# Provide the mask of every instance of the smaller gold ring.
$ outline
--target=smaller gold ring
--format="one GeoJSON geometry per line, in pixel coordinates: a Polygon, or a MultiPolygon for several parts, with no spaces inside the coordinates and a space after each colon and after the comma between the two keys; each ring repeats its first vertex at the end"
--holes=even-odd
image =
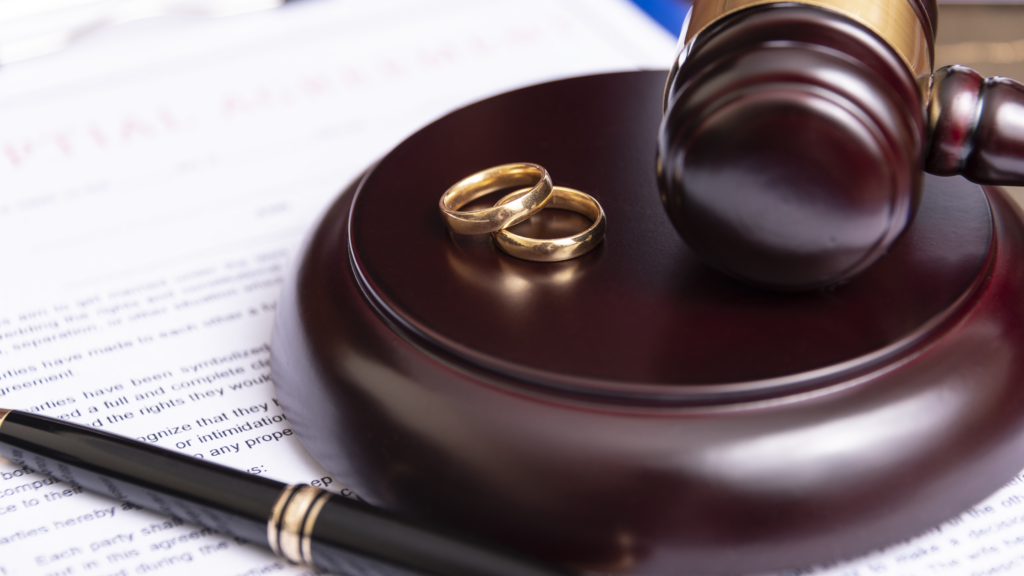
{"type": "Polygon", "coordinates": [[[523,221],[545,207],[552,197],[552,181],[546,169],[536,164],[526,163],[512,163],[493,167],[476,173],[461,180],[447,190],[442,196],[439,203],[440,210],[445,223],[453,232],[464,234],[480,234],[503,229],[523,221]],[[523,194],[504,204],[481,210],[469,211],[458,211],[462,206],[489,193],[516,186],[530,186],[523,194]]]}
{"type": "MultiPolygon", "coordinates": [[[[573,189],[557,186],[553,190],[551,201],[546,207],[567,210],[582,214],[593,221],[592,225],[585,230],[573,236],[554,239],[538,239],[521,236],[503,229],[491,233],[499,249],[510,255],[522,259],[541,262],[558,262],[578,257],[590,251],[603,240],[606,228],[606,217],[601,205],[592,196],[573,189]]],[[[503,197],[495,206],[514,201],[529,191],[519,190],[503,197]]]]}

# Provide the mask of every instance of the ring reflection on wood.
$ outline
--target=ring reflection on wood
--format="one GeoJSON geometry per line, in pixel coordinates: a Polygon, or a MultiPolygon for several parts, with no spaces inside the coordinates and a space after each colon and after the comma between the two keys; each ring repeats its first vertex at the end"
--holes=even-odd
{"type": "Polygon", "coordinates": [[[1023,317],[1024,224],[1002,193],[955,178],[926,177],[916,219],[880,262],[833,290],[794,294],[757,290],[710,270],[680,238],[659,199],[651,144],[659,130],[664,74],[638,72],[571,79],[519,90],[460,109],[413,135],[390,153],[328,211],[282,291],[272,346],[272,373],[281,405],[305,447],[336,478],[376,505],[440,526],[449,526],[573,568],[651,575],[761,573],[852,556],[918,534],[971,506],[1006,482],[1024,466],[1023,317]],[[436,217],[437,192],[477,168],[528,157],[597,198],[615,221],[615,238],[587,256],[545,266],[500,256],[488,237],[452,235],[436,217]],[[453,138],[452,134],[495,134],[496,138],[453,138]]]}

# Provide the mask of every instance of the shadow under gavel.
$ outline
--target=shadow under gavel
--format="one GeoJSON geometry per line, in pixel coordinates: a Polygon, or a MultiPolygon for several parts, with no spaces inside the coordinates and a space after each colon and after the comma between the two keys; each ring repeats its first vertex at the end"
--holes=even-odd
{"type": "Polygon", "coordinates": [[[979,184],[1024,184],[1024,85],[1002,77],[985,78],[964,66],[949,66],[932,73],[937,10],[933,0],[819,0],[809,3],[760,3],[756,0],[697,0],[684,28],[680,53],[666,86],[665,113],[659,134],[657,170],[662,199],[673,222],[685,241],[710,265],[738,279],[767,288],[786,290],[812,289],[844,283],[882,257],[912,219],[921,191],[923,171],[945,176],[962,175],[979,184]]]}

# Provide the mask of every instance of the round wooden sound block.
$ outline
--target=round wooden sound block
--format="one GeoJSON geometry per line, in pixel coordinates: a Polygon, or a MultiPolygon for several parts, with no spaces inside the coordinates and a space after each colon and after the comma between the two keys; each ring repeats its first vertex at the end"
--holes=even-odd
{"type": "MultiPolygon", "coordinates": [[[[272,348],[272,374],[280,401],[296,432],[315,459],[368,501],[419,519],[585,570],[647,574],[728,574],[761,572],[847,557],[918,533],[979,501],[1024,467],[1024,243],[1024,228],[1017,210],[998,189],[984,189],[959,178],[927,178],[915,221],[885,258],[847,284],[812,293],[780,294],[747,287],[706,267],[683,243],[664,212],[655,180],[655,146],[664,73],[639,72],[579,78],[519,90],[460,109],[411,136],[340,197],[317,228],[281,297],[272,348]],[[496,250],[488,236],[457,236],[447,232],[438,213],[438,198],[452,183],[478,170],[509,162],[536,162],[548,168],[555,183],[588,192],[602,202],[608,218],[607,238],[596,250],[575,260],[550,264],[520,261],[496,250]]],[[[576,223],[550,209],[535,229],[551,233],[576,223]]]]}

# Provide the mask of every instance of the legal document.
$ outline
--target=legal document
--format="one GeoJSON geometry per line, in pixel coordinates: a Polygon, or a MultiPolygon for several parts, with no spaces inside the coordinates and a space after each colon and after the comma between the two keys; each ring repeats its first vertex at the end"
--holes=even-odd
{"type": "MultiPolygon", "coordinates": [[[[676,40],[629,3],[616,0],[394,0],[366,2],[308,0],[279,9],[217,20],[149,19],[85,37],[67,50],[0,69],[0,406],[58,417],[289,483],[310,483],[341,494],[348,492],[303,450],[276,400],[268,369],[269,339],[279,288],[303,238],[341,189],[408,134],[457,107],[512,89],[559,78],[610,71],[667,68],[676,40]]],[[[0,461],[0,576],[47,575],[316,574],[312,568],[289,565],[261,547],[86,492],[26,469],[0,461]]],[[[1024,482],[1017,478],[1000,493],[921,537],[843,564],[786,573],[839,576],[1019,573],[1024,567],[1024,482]]]]}

